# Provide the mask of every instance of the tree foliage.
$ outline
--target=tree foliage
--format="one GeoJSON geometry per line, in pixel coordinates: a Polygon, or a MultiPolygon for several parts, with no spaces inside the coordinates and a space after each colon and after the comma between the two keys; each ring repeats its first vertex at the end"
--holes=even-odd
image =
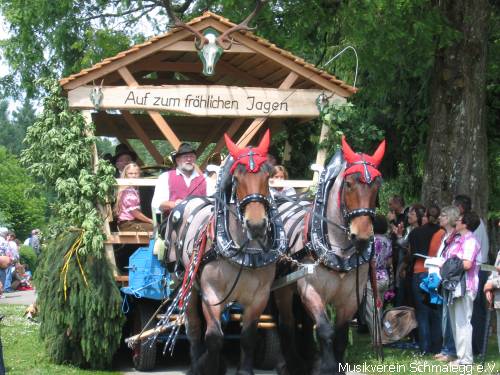
{"type": "Polygon", "coordinates": [[[22,142],[26,134],[27,128],[33,124],[35,120],[35,112],[30,100],[26,100],[20,108],[15,111],[10,116],[8,109],[9,104],[7,100],[0,101],[0,145],[4,146],[9,152],[17,156],[19,155],[23,147],[22,142]]]}
{"type": "MultiPolygon", "coordinates": [[[[434,99],[430,94],[430,78],[435,62],[435,52],[461,39],[461,33],[452,27],[435,1],[397,0],[352,0],[348,1],[326,0],[305,1],[293,0],[272,0],[251,24],[257,26],[255,33],[325,69],[350,84],[354,83],[356,61],[351,49],[332,61],[332,57],[349,44],[355,47],[359,57],[359,71],[356,78],[359,91],[352,99],[351,118],[343,123],[342,130],[356,139],[352,142],[364,150],[372,149],[379,140],[374,135],[387,138],[388,148],[382,168],[386,179],[404,178],[402,193],[408,197],[419,197],[422,185],[425,157],[428,153],[430,105],[434,99]]],[[[150,25],[151,29],[161,33],[169,28],[162,0],[143,0],[139,2],[124,0],[63,0],[56,10],[47,0],[35,0],[27,10],[22,1],[0,0],[0,7],[11,28],[11,37],[1,45],[6,58],[16,75],[4,78],[7,84],[21,83],[30,94],[36,91],[33,78],[53,73],[65,76],[129,46],[133,41],[142,38],[141,21],[150,25]]],[[[498,67],[498,2],[491,2],[489,52],[487,70],[487,90],[489,150],[496,151],[498,143],[495,127],[498,122],[498,82],[500,75],[498,67]]],[[[181,0],[172,2],[182,19],[188,20],[208,9],[239,23],[247,16],[254,4],[251,0],[181,0]]],[[[307,143],[318,139],[320,126],[313,124],[300,129],[288,131],[288,143],[298,144],[300,150],[307,143]],[[305,143],[290,138],[294,133],[300,134],[305,143]]],[[[295,176],[307,174],[304,161],[301,173],[294,162],[295,176]]],[[[490,166],[495,163],[494,153],[489,152],[490,166]]],[[[493,198],[491,210],[498,206],[498,200],[493,198]]],[[[490,182],[495,190],[494,173],[490,182]]]]}
{"type": "Polygon", "coordinates": [[[34,181],[28,174],[26,170],[19,164],[18,160],[3,147],[0,147],[0,186],[0,220],[2,225],[5,225],[14,230],[19,238],[25,238],[31,231],[34,227],[40,227],[44,224],[45,198],[36,194],[30,194],[34,181]]]}

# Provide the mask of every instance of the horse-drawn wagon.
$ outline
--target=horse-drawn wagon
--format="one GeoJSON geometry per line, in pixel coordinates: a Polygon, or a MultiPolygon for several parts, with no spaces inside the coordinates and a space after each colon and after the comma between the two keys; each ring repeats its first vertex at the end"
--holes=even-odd
{"type": "MultiPolygon", "coordinates": [[[[197,156],[220,152],[225,145],[224,134],[237,141],[227,144],[232,158],[225,168],[227,175],[219,176],[219,189],[207,212],[223,215],[226,206],[232,203],[238,188],[231,184],[238,176],[258,174],[252,163],[265,156],[269,144],[262,145],[262,150],[248,149],[247,145],[262,137],[267,128],[275,135],[289,126],[305,123],[319,116],[318,98],[341,102],[355,92],[354,88],[251,32],[247,27],[248,19],[237,25],[214,13],[207,12],[185,24],[177,20],[175,28],[60,81],[72,108],[80,109],[88,121],[95,124],[95,135],[115,138],[133,150],[132,138],[140,141],[156,164],[164,166],[164,157],[158,149],[158,141],[166,141],[176,150],[182,141],[197,142],[197,156]]],[[[116,231],[108,208],[102,207],[105,222],[103,230],[107,236],[105,251],[116,281],[120,284],[131,305],[130,316],[134,317],[132,333],[144,332],[150,317],[176,322],[178,317],[164,314],[157,317],[153,314],[165,298],[175,301],[170,275],[165,269],[163,261],[153,254],[153,233],[116,231]]],[[[239,253],[234,239],[226,236],[225,226],[232,226],[227,217],[215,218],[215,236],[212,240],[219,244],[223,255],[233,260],[226,265],[214,261],[204,267],[222,266],[230,274],[251,285],[251,277],[268,267],[274,269],[265,278],[267,282],[255,285],[254,299],[264,290],[262,301],[267,302],[276,261],[289,244],[275,206],[267,198],[267,193],[250,192],[238,198],[241,209],[236,216],[249,220],[245,207],[262,205],[265,215],[272,211],[272,220],[261,227],[274,233],[266,257],[239,253]]],[[[255,336],[253,320],[260,320],[255,327],[276,328],[268,315],[262,315],[262,302],[246,322],[245,314],[253,308],[251,303],[239,295],[245,308],[242,313],[230,312],[229,321],[243,322],[243,348],[247,336],[255,336]]],[[[147,342],[135,344],[134,363],[139,370],[151,369],[155,363],[156,347],[147,342]]],[[[117,186],[137,186],[147,196],[156,184],[155,177],[130,180],[117,179],[117,186]]],[[[303,267],[300,272],[278,282],[274,287],[281,287],[308,273],[312,268],[303,267]]],[[[266,343],[260,353],[266,366],[272,361],[266,348],[275,344],[266,343]]],[[[290,181],[281,183],[303,188],[310,186],[312,181],[290,181]]],[[[266,242],[267,232],[261,235],[255,232],[248,238],[266,242]]],[[[319,150],[315,163],[324,164],[325,150],[319,150]]],[[[219,327],[218,319],[207,323],[209,337],[210,330],[219,327]]],[[[179,234],[173,228],[167,235],[167,247],[174,242],[170,236],[179,234]]],[[[231,302],[237,286],[223,294],[231,302]]],[[[221,301],[218,291],[210,301],[212,307],[221,301]]],[[[148,202],[145,198],[143,212],[154,215],[148,202]]],[[[207,215],[193,231],[210,224],[207,215]]],[[[193,211],[199,202],[188,200],[187,209],[193,211]]],[[[220,315],[225,305],[221,305],[211,312],[220,315]]],[[[193,263],[184,259],[186,271],[193,263]]],[[[350,218],[366,215],[359,211],[350,218]]],[[[271,340],[275,339],[274,334],[264,333],[271,340]]],[[[201,167],[205,165],[207,158],[201,160],[201,167]]],[[[191,297],[198,300],[196,291],[191,297]]],[[[220,345],[216,338],[214,348],[220,345]]],[[[322,137],[327,135],[324,127],[322,137]]]]}

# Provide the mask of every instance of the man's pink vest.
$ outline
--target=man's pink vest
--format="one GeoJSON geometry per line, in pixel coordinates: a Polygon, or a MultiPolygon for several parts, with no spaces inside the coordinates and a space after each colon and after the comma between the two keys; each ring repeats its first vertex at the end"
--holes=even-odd
{"type": "Polygon", "coordinates": [[[175,169],[168,172],[169,198],[170,201],[174,201],[178,199],[184,199],[189,196],[194,195],[202,196],[206,196],[206,181],[204,176],[198,176],[194,178],[191,182],[189,188],[186,184],[182,175],[178,175],[175,169]]]}

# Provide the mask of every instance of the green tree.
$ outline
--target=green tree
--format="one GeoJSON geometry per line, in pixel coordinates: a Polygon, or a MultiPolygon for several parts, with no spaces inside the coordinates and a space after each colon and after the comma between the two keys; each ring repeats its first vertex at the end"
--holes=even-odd
{"type": "Polygon", "coordinates": [[[19,155],[24,147],[22,142],[26,134],[26,129],[35,122],[35,113],[31,100],[25,100],[23,104],[20,108],[9,115],[8,110],[9,101],[5,100],[0,102],[0,145],[4,146],[9,152],[15,155],[19,155]]]}
{"type": "MultiPolygon", "coordinates": [[[[431,105],[447,98],[438,96],[431,86],[439,76],[446,75],[448,70],[439,65],[438,52],[459,44],[463,34],[450,19],[446,9],[454,4],[457,12],[469,10],[470,2],[399,0],[358,0],[342,1],[318,0],[310,2],[295,0],[275,0],[269,2],[251,24],[257,26],[255,33],[292,52],[320,66],[330,62],[324,68],[346,82],[353,83],[356,78],[359,91],[352,99],[351,118],[343,122],[341,129],[331,121],[332,125],[355,139],[353,142],[359,150],[371,150],[379,140],[373,136],[385,136],[388,142],[388,150],[382,167],[385,178],[403,178],[402,193],[409,197],[421,196],[425,201],[430,201],[429,195],[436,195],[422,190],[422,180],[435,181],[425,164],[427,156],[439,151],[435,149],[436,108],[431,105]],[[355,46],[359,56],[359,72],[355,78],[356,62],[351,50],[331,62],[331,58],[347,45],[355,46]]],[[[10,25],[12,36],[0,45],[15,75],[5,77],[4,88],[21,82],[25,91],[34,93],[33,78],[53,72],[65,76],[115,53],[141,37],[137,24],[141,17],[152,25],[153,29],[162,32],[168,28],[163,0],[147,0],[135,2],[124,0],[97,1],[63,0],[55,10],[52,3],[45,0],[36,0],[27,8],[21,0],[0,0],[0,8],[10,25]]],[[[480,68],[486,75],[486,114],[489,134],[494,134],[499,115],[496,100],[500,72],[498,68],[498,2],[480,1],[473,4],[484,8],[486,16],[483,29],[488,29],[487,49],[490,53],[480,68]]],[[[198,15],[206,8],[237,22],[245,18],[253,6],[254,1],[218,0],[182,0],[172,2],[178,14],[186,20],[198,15]]],[[[308,142],[318,140],[319,128],[318,124],[300,129],[301,137],[308,142]]],[[[497,137],[489,137],[490,165],[495,163],[491,156],[497,146],[497,137]]],[[[477,169],[487,170],[486,158],[481,156],[477,169]]],[[[467,181],[466,169],[461,168],[460,181],[467,181]]],[[[483,211],[488,198],[481,193],[481,206],[483,211]]],[[[475,192],[456,185],[452,190],[475,192]]],[[[291,139],[292,131],[288,135],[288,143],[295,144],[298,140],[291,139]]],[[[456,178],[454,171],[445,178],[449,180],[456,178]]],[[[460,54],[468,52],[466,47],[455,51],[460,54]]],[[[465,84],[474,85],[473,80],[464,79],[465,84]]],[[[452,120],[459,130],[464,126],[452,120]]]]}
{"type": "Polygon", "coordinates": [[[0,147],[0,174],[2,177],[0,180],[0,197],[0,220],[16,233],[17,237],[24,238],[30,233],[33,228],[44,226],[45,218],[45,200],[43,196],[36,195],[32,193],[32,189],[34,181],[23,167],[21,167],[17,159],[3,147],[0,147]]]}
{"type": "Polygon", "coordinates": [[[12,73],[2,78],[1,85],[9,96],[17,97],[20,93],[20,86],[29,98],[36,94],[39,89],[34,82],[39,78],[61,75],[65,76],[78,71],[129,47],[131,42],[125,28],[121,32],[107,27],[107,9],[117,6],[116,14],[126,13],[119,1],[107,1],[63,0],[59,1],[35,0],[27,3],[23,0],[1,0],[0,11],[10,27],[10,36],[1,42],[3,56],[9,64],[12,73]]]}

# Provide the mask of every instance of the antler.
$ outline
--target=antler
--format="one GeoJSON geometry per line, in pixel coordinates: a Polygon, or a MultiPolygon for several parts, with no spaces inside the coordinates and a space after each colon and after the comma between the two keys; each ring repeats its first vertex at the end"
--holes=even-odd
{"type": "Polygon", "coordinates": [[[260,11],[264,5],[267,0],[256,0],[256,4],[254,9],[250,15],[243,21],[241,23],[230,28],[221,34],[217,39],[217,44],[224,49],[227,50],[232,46],[232,40],[228,40],[229,35],[236,31],[243,30],[253,30],[247,25],[260,11]]]}
{"type": "Polygon", "coordinates": [[[170,0],[163,0],[163,3],[168,15],[169,19],[174,22],[174,26],[183,28],[191,32],[195,35],[195,47],[199,50],[208,42],[207,38],[199,31],[195,29],[189,25],[180,20],[175,14],[172,9],[171,2],[170,0]]]}

